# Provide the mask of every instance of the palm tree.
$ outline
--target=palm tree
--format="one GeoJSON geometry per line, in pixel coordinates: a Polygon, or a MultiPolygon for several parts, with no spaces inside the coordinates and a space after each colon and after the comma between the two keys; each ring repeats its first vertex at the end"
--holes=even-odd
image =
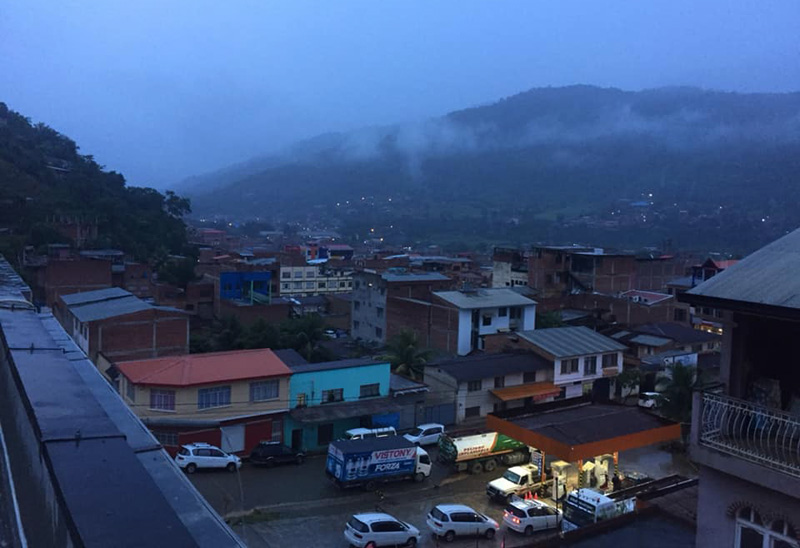
{"type": "Polygon", "coordinates": [[[424,375],[424,366],[428,361],[432,354],[432,350],[422,349],[419,348],[419,343],[417,333],[408,329],[403,329],[388,342],[386,349],[386,353],[382,358],[390,362],[393,370],[397,373],[408,377],[415,380],[421,380],[424,375]]]}
{"type": "Polygon", "coordinates": [[[696,367],[688,366],[678,363],[668,366],[671,377],[662,378],[657,384],[657,389],[660,393],[658,409],[662,411],[666,417],[684,424],[691,422],[693,393],[700,385],[700,375],[696,367]]]}

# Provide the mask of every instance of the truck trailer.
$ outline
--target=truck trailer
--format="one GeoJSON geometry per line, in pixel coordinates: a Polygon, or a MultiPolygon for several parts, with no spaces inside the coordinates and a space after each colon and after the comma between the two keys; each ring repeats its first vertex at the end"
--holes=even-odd
{"type": "Polygon", "coordinates": [[[467,470],[471,473],[476,474],[484,471],[492,471],[499,465],[510,466],[528,462],[530,457],[529,449],[524,443],[495,432],[489,432],[481,434],[452,438],[446,435],[441,436],[439,442],[439,460],[458,471],[467,470]]]}
{"type": "Polygon", "coordinates": [[[430,475],[432,465],[428,453],[403,437],[391,436],[389,437],[346,440],[340,440],[330,443],[326,463],[326,474],[339,488],[362,487],[368,491],[376,489],[379,483],[409,479],[420,482],[430,475]]]}

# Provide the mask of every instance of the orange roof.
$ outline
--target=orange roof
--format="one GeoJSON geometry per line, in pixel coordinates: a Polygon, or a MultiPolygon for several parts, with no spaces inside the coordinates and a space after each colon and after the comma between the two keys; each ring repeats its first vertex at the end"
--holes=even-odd
{"type": "Polygon", "coordinates": [[[201,354],[170,356],[152,359],[121,362],[116,365],[120,372],[134,384],[169,386],[190,386],[278,376],[291,376],[291,371],[270,349],[257,349],[201,354]]]}
{"type": "Polygon", "coordinates": [[[529,397],[533,397],[535,401],[543,399],[550,396],[558,395],[561,391],[560,387],[555,386],[552,382],[541,382],[526,384],[491,390],[492,394],[503,401],[510,401],[529,397]]]}
{"type": "Polygon", "coordinates": [[[730,267],[739,262],[739,260],[713,260],[714,264],[720,269],[726,269],[730,267]]]}

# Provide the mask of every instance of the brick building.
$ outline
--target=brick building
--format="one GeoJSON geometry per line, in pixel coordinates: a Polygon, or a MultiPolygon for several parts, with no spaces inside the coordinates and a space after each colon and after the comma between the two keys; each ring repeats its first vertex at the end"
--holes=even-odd
{"type": "Polygon", "coordinates": [[[119,287],[61,296],[53,309],[53,313],[67,332],[92,361],[97,362],[100,355],[110,362],[187,353],[189,340],[189,318],[185,312],[173,308],[152,306],[119,287]]]}

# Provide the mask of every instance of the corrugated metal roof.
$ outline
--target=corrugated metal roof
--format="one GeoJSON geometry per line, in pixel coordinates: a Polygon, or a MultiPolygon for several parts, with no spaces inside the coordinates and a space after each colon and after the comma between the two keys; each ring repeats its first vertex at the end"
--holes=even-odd
{"type": "Polygon", "coordinates": [[[467,382],[473,380],[478,380],[515,373],[528,372],[552,368],[553,364],[540,356],[533,353],[508,354],[487,354],[458,358],[427,366],[426,369],[437,368],[449,375],[459,382],[467,382]]]}
{"type": "Polygon", "coordinates": [[[422,383],[417,382],[400,375],[391,372],[390,377],[390,392],[397,394],[401,394],[405,392],[427,392],[429,389],[427,385],[422,383]]]}
{"type": "Polygon", "coordinates": [[[583,326],[577,327],[566,327],[552,328],[519,332],[518,335],[556,358],[560,358],[626,350],[626,346],[612,339],[583,326]]]}
{"type": "Polygon", "coordinates": [[[70,306],[121,298],[132,296],[129,291],[116,287],[109,288],[65,295],[62,295],[61,298],[66,305],[70,306]]]}
{"type": "Polygon", "coordinates": [[[687,297],[691,295],[793,309],[800,309],[800,228],[755,252],[687,292],[687,297]]]}
{"type": "Polygon", "coordinates": [[[473,291],[442,291],[434,292],[434,295],[448,302],[461,309],[473,309],[535,305],[536,302],[509,289],[505,288],[493,288],[491,289],[480,289],[473,291]]]}
{"type": "Polygon", "coordinates": [[[631,338],[629,342],[636,344],[647,346],[659,347],[668,344],[673,341],[670,339],[648,335],[640,334],[631,338]]]}
{"type": "Polygon", "coordinates": [[[413,282],[436,281],[445,281],[450,280],[450,278],[440,273],[393,273],[385,272],[381,277],[388,282],[413,282]]]}
{"type": "Polygon", "coordinates": [[[318,371],[322,371],[374,365],[389,365],[387,361],[378,361],[367,358],[355,358],[349,359],[317,363],[295,364],[289,364],[293,374],[298,374],[318,371]]]}
{"type": "Polygon", "coordinates": [[[81,322],[89,322],[134,313],[153,308],[151,305],[131,295],[127,297],[91,303],[75,306],[70,306],[70,310],[75,317],[81,322]]]}

